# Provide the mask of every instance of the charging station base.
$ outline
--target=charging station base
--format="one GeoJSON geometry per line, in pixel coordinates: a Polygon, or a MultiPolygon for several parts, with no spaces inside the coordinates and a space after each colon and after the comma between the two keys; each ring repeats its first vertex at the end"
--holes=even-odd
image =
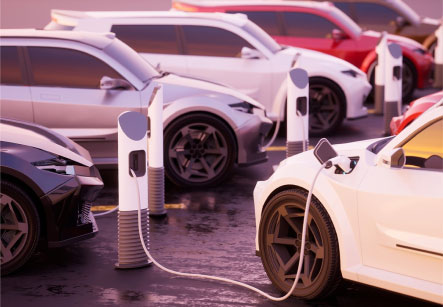
{"type": "MultiPolygon", "coordinates": [[[[118,216],[118,261],[115,265],[115,269],[131,269],[145,267],[151,264],[145,253],[141,243],[138,228],[138,210],[133,211],[119,211],[118,216]]],[[[148,218],[147,208],[141,210],[141,225],[143,230],[142,234],[145,243],[147,247],[149,243],[148,230],[148,218]]]]}
{"type": "Polygon", "coordinates": [[[398,102],[396,101],[386,101],[384,107],[384,135],[387,135],[385,136],[391,135],[390,126],[391,119],[396,116],[399,116],[398,107],[398,102]]]}
{"type": "Polygon", "coordinates": [[[384,85],[379,85],[375,84],[374,89],[374,110],[375,114],[379,115],[383,114],[384,98],[384,85]]]}
{"type": "Polygon", "coordinates": [[[443,64],[438,64],[436,63],[434,67],[434,81],[433,86],[437,88],[443,88],[443,64]]]}
{"type": "Polygon", "coordinates": [[[167,214],[167,212],[164,206],[164,194],[165,196],[164,189],[164,167],[148,167],[148,196],[149,216],[163,216],[167,214]]]}
{"type": "Polygon", "coordinates": [[[295,141],[289,142],[289,140],[286,144],[287,149],[286,152],[286,157],[290,157],[294,155],[298,154],[306,150],[307,150],[308,144],[308,140],[306,140],[306,148],[304,148],[303,143],[303,141],[295,141]]]}

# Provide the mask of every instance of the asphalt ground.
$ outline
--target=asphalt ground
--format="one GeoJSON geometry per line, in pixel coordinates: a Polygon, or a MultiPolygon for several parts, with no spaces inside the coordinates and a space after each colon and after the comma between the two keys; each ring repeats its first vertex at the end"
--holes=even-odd
{"type": "MultiPolygon", "coordinates": [[[[131,270],[115,270],[114,265],[117,260],[117,213],[96,219],[100,230],[95,238],[62,248],[41,251],[35,254],[24,268],[17,273],[1,279],[1,306],[225,306],[425,306],[434,305],[410,297],[347,281],[343,282],[333,297],[323,301],[305,302],[292,297],[283,302],[272,302],[251,291],[225,283],[179,277],[164,272],[153,266],[131,270]]],[[[200,190],[180,189],[170,184],[166,184],[166,205],[168,209],[166,218],[150,219],[150,249],[153,256],[166,267],[185,272],[215,275],[242,281],[276,296],[280,294],[272,285],[265,273],[259,257],[255,256],[255,225],[252,192],[257,181],[267,179],[273,170],[273,166],[285,158],[284,146],[285,142],[284,136],[280,135],[269,154],[269,162],[245,168],[236,168],[229,180],[216,188],[200,190]]],[[[383,116],[370,115],[366,118],[354,121],[346,121],[337,133],[328,139],[334,144],[379,137],[383,135],[383,116]]],[[[117,204],[118,198],[117,171],[101,171],[106,186],[93,205],[111,206],[117,204]]],[[[434,90],[416,92],[418,97],[434,90]]],[[[311,139],[310,143],[315,144],[319,139],[311,139]]]]}

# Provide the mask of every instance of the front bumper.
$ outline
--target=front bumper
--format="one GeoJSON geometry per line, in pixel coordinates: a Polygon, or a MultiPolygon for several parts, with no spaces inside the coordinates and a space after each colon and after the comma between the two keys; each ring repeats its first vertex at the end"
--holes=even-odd
{"type": "Polygon", "coordinates": [[[238,147],[238,155],[237,162],[239,166],[246,166],[267,161],[267,154],[264,148],[264,140],[272,126],[272,121],[264,116],[258,115],[253,115],[250,120],[236,130],[237,143],[238,147]]]}
{"type": "Polygon", "coordinates": [[[372,88],[370,84],[366,79],[358,78],[348,78],[346,83],[343,85],[343,89],[346,99],[347,104],[346,107],[346,119],[355,119],[364,117],[368,115],[368,110],[363,105],[372,88]]]}
{"type": "Polygon", "coordinates": [[[97,169],[93,166],[91,168],[91,176],[84,176],[76,175],[60,186],[43,196],[41,200],[44,206],[46,221],[46,236],[48,247],[59,247],[92,237],[96,235],[98,231],[98,227],[90,209],[92,201],[94,201],[100,191],[103,187],[103,183],[97,169]]]}

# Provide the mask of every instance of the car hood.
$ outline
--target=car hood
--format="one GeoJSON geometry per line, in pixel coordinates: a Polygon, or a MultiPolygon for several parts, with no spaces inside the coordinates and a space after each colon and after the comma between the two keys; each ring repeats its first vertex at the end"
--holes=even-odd
{"type": "Polygon", "coordinates": [[[155,81],[172,89],[164,92],[165,103],[171,101],[188,96],[205,95],[220,95],[230,96],[231,98],[223,99],[223,102],[230,103],[244,101],[252,105],[257,108],[264,110],[264,106],[252,98],[234,89],[216,83],[210,82],[188,77],[184,77],[173,74],[169,74],[155,81]]]}
{"type": "Polygon", "coordinates": [[[297,47],[289,46],[285,46],[285,48],[278,52],[279,54],[294,57],[298,54],[300,54],[302,62],[308,61],[307,62],[305,67],[309,75],[309,62],[323,63],[328,66],[333,65],[337,66],[341,66],[340,70],[347,70],[351,69],[364,75],[366,74],[357,67],[352,64],[337,57],[332,56],[324,53],[312,50],[297,47]]]}
{"type": "MultiPolygon", "coordinates": [[[[411,50],[411,51],[415,49],[423,49],[422,45],[416,41],[409,38],[393,34],[389,34],[388,33],[387,38],[389,42],[394,42],[405,48],[407,48],[411,50]]],[[[368,39],[372,38],[374,41],[374,47],[376,46],[381,35],[381,33],[380,32],[372,31],[364,31],[361,35],[368,39]]]]}
{"type": "Polygon", "coordinates": [[[90,154],[86,149],[67,138],[43,126],[16,120],[2,118],[0,121],[0,140],[7,142],[28,146],[42,150],[58,156],[61,156],[86,166],[91,167],[93,164],[90,154]]]}

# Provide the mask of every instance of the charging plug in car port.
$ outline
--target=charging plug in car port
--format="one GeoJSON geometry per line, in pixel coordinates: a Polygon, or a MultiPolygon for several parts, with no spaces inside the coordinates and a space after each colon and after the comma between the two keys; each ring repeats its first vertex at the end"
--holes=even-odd
{"type": "Polygon", "coordinates": [[[348,174],[352,173],[353,170],[357,164],[359,160],[359,159],[358,155],[357,157],[349,157],[350,161],[351,160],[350,164],[351,170],[349,172],[345,173],[340,167],[336,166],[336,168],[334,172],[336,174],[348,174]]]}
{"type": "Polygon", "coordinates": [[[145,151],[143,150],[137,150],[139,151],[134,151],[130,152],[129,157],[129,167],[128,171],[131,177],[132,177],[131,171],[130,170],[132,169],[137,177],[140,177],[145,175],[146,171],[146,164],[145,151]]]}

